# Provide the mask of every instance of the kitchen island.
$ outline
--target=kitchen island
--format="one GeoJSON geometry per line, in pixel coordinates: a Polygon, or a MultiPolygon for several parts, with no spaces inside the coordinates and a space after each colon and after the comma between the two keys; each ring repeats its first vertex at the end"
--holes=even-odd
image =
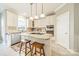
{"type": "Polygon", "coordinates": [[[22,33],[21,36],[22,41],[23,40],[27,39],[32,41],[33,42],[37,42],[45,44],[44,48],[45,50],[45,55],[47,56],[51,56],[51,41],[54,40],[54,36],[53,36],[49,34],[36,33],[32,33],[26,34],[27,33],[22,33]]]}

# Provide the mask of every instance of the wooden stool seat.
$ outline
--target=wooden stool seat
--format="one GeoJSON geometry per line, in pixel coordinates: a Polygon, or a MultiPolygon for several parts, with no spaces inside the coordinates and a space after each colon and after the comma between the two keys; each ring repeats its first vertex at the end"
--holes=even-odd
{"type": "Polygon", "coordinates": [[[36,42],[35,42],[31,45],[34,47],[42,49],[44,46],[44,44],[36,42]]]}
{"type": "Polygon", "coordinates": [[[35,49],[34,53],[36,56],[36,53],[39,53],[41,57],[41,55],[45,56],[44,48],[44,44],[36,42],[32,43],[32,56],[33,54],[34,47],[35,49]],[[41,50],[39,51],[37,51],[37,48],[41,50]]]}

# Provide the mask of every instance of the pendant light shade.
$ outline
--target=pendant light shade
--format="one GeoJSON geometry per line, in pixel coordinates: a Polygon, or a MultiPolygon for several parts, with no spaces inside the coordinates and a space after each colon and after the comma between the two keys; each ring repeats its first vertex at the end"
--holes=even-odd
{"type": "Polygon", "coordinates": [[[30,20],[33,20],[33,17],[30,17],[30,20]]]}
{"type": "Polygon", "coordinates": [[[45,16],[43,9],[43,2],[42,4],[42,12],[40,16],[42,18],[46,17],[45,16]]]}
{"type": "Polygon", "coordinates": [[[39,19],[39,17],[37,15],[37,2],[36,5],[36,14],[35,19],[39,19]]]}
{"type": "Polygon", "coordinates": [[[31,8],[29,9],[31,9],[31,13],[30,20],[33,20],[32,13],[32,3],[30,3],[31,8]]]}
{"type": "Polygon", "coordinates": [[[45,17],[45,14],[43,12],[40,16],[41,18],[45,17]]]}
{"type": "Polygon", "coordinates": [[[39,19],[39,17],[37,16],[35,16],[35,19],[39,19]]]}

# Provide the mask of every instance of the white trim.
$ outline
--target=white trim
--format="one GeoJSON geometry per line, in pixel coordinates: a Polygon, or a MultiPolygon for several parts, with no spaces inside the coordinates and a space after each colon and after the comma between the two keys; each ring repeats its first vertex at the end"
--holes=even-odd
{"type": "Polygon", "coordinates": [[[71,49],[66,48],[63,46],[58,42],[55,43],[65,49],[71,53],[75,54],[79,54],[79,53],[78,53],[71,49]]]}
{"type": "Polygon", "coordinates": [[[65,3],[63,4],[62,4],[57,8],[54,10],[55,12],[62,8],[62,7],[66,5],[66,3],[65,3]]]}

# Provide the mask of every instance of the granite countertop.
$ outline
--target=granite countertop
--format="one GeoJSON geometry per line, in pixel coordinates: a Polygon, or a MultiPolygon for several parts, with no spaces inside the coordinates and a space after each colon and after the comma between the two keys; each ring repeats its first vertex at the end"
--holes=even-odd
{"type": "Polygon", "coordinates": [[[50,34],[42,33],[24,33],[20,34],[23,36],[34,37],[32,38],[44,39],[50,39],[50,37],[54,37],[50,34]]]}

